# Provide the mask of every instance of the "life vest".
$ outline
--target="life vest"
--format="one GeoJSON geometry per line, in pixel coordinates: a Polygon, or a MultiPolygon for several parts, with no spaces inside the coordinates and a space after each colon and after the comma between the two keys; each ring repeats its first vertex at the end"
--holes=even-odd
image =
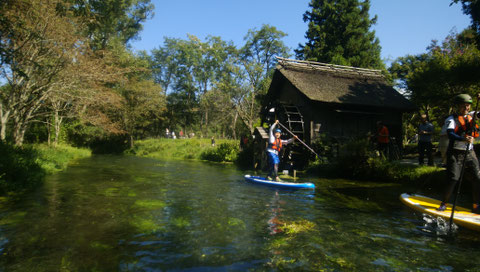
{"type": "Polygon", "coordinates": [[[475,138],[479,137],[479,127],[476,123],[475,125],[475,129],[471,129],[472,122],[472,118],[473,119],[471,115],[467,115],[466,121],[464,117],[460,115],[456,117],[458,118],[454,118],[455,122],[455,127],[454,132],[459,135],[464,134],[469,130],[471,130],[470,134],[469,135],[474,137],[475,138]]]}
{"type": "Polygon", "coordinates": [[[282,140],[280,138],[276,138],[274,142],[274,143],[269,144],[269,148],[276,150],[277,152],[281,152],[280,151],[282,147],[282,140]]]}

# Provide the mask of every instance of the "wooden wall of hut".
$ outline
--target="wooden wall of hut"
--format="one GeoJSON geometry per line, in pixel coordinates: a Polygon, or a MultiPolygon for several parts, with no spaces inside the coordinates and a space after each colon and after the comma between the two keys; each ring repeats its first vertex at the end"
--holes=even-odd
{"type": "MultiPolygon", "coordinates": [[[[310,100],[302,93],[297,90],[288,80],[285,84],[281,84],[276,93],[275,104],[279,103],[288,105],[291,104],[297,106],[304,118],[305,126],[305,141],[309,144],[322,133],[342,141],[354,138],[365,137],[376,132],[376,125],[377,121],[382,121],[389,129],[391,136],[397,139],[402,139],[402,112],[389,109],[376,108],[361,106],[344,105],[333,103],[326,103],[310,100]]],[[[282,118],[278,115],[277,118],[282,118]]]]}

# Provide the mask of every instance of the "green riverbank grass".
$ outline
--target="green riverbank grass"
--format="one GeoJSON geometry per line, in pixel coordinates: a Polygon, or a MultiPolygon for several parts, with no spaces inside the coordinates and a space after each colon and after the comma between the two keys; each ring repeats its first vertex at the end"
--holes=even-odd
{"type": "MultiPolygon", "coordinates": [[[[308,175],[313,175],[326,178],[344,178],[356,180],[363,180],[384,182],[405,183],[415,184],[438,180],[444,180],[444,168],[425,166],[420,166],[413,164],[403,164],[399,162],[392,162],[379,158],[369,158],[367,155],[360,158],[347,158],[347,160],[342,159],[336,163],[326,164],[319,164],[318,161],[311,164],[307,170],[296,172],[302,176],[302,171],[308,175]]],[[[216,146],[212,148],[210,139],[150,139],[137,141],[132,149],[127,150],[125,154],[158,159],[184,159],[201,160],[217,162],[237,162],[242,160],[241,154],[238,150],[238,142],[234,140],[220,139],[216,140],[216,146]]],[[[293,177],[287,176],[281,176],[286,179],[293,177]]]]}
{"type": "Polygon", "coordinates": [[[46,144],[37,144],[32,146],[38,153],[36,161],[48,174],[57,172],[66,169],[68,164],[72,161],[76,159],[85,158],[91,156],[91,151],[88,149],[84,149],[73,147],[68,145],[60,144],[55,147],[50,146],[46,144]]]}
{"type": "Polygon", "coordinates": [[[332,164],[322,164],[314,163],[307,169],[307,173],[326,178],[343,178],[357,180],[363,180],[384,182],[405,183],[409,183],[414,184],[436,179],[442,181],[444,178],[445,170],[444,168],[428,166],[419,166],[415,164],[407,164],[399,162],[392,162],[379,158],[368,158],[365,163],[361,163],[345,165],[340,162],[332,164]]]}
{"type": "Polygon", "coordinates": [[[238,151],[238,142],[234,140],[222,139],[216,139],[216,146],[211,146],[211,139],[168,139],[162,138],[160,139],[149,139],[136,141],[134,147],[124,152],[127,154],[158,159],[181,159],[204,160],[219,162],[234,162],[236,159],[238,151]]]}
{"type": "Polygon", "coordinates": [[[89,150],[76,148],[65,145],[60,145],[55,148],[44,144],[26,145],[22,147],[17,147],[0,141],[0,175],[0,193],[6,193],[17,192],[34,187],[42,182],[45,175],[51,173],[63,170],[67,167],[68,163],[75,159],[86,157],[90,156],[91,152],[89,150]]]}

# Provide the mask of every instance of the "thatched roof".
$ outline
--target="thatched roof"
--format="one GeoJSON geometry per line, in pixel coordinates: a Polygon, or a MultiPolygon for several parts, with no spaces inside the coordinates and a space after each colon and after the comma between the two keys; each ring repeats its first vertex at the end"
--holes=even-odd
{"type": "Polygon", "coordinates": [[[379,70],[366,69],[327,64],[315,62],[301,61],[278,58],[279,61],[275,72],[274,81],[281,75],[285,78],[297,89],[311,100],[322,102],[391,108],[408,111],[416,109],[413,104],[388,84],[379,70]]]}

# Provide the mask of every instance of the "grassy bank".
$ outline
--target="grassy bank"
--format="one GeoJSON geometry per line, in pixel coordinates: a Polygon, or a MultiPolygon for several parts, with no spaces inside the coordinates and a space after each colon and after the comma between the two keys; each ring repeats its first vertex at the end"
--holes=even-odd
{"type": "Polygon", "coordinates": [[[0,193],[4,193],[18,191],[35,187],[42,182],[45,175],[51,173],[65,169],[70,161],[79,158],[90,156],[90,150],[79,149],[64,145],[61,145],[55,148],[42,144],[38,145],[28,145],[21,147],[16,147],[12,145],[0,142],[0,176],[0,193]]]}
{"type": "Polygon", "coordinates": [[[427,182],[430,180],[437,180],[444,181],[445,169],[443,168],[427,166],[420,166],[413,164],[407,164],[396,161],[388,161],[381,158],[369,158],[364,161],[356,163],[345,163],[345,161],[340,160],[337,162],[329,164],[313,164],[306,170],[309,174],[321,177],[330,178],[344,178],[348,179],[361,180],[385,182],[406,183],[415,184],[419,182],[427,182]]]}
{"type": "Polygon", "coordinates": [[[45,144],[40,144],[36,145],[33,145],[33,149],[37,151],[37,162],[40,166],[43,169],[49,174],[66,169],[68,164],[73,160],[87,157],[91,156],[91,151],[87,149],[83,149],[77,148],[67,145],[60,144],[56,147],[49,146],[45,144]]]}
{"type": "Polygon", "coordinates": [[[140,140],[135,143],[134,147],[124,152],[127,154],[158,159],[181,159],[204,160],[219,162],[235,162],[238,155],[238,142],[234,140],[222,139],[216,139],[216,146],[211,146],[211,139],[168,139],[162,138],[160,139],[154,139],[140,140]]]}
{"type": "MultiPolygon", "coordinates": [[[[445,169],[437,167],[420,166],[416,163],[409,163],[408,161],[390,161],[379,155],[367,139],[359,138],[361,139],[354,139],[342,145],[338,157],[331,157],[325,162],[317,162],[310,165],[308,171],[311,174],[322,177],[335,178],[341,178],[361,180],[402,183],[415,183],[438,179],[439,180],[444,180],[445,169]]],[[[404,149],[404,157],[415,158],[415,162],[418,155],[416,146],[411,145],[404,149]]]]}
{"type": "MultiPolygon", "coordinates": [[[[417,184],[415,183],[439,180],[444,180],[444,169],[436,167],[422,166],[411,164],[403,164],[399,162],[393,162],[377,157],[367,149],[365,143],[356,143],[349,149],[357,151],[344,153],[338,158],[328,163],[319,164],[318,162],[312,163],[306,171],[306,175],[313,175],[318,177],[331,178],[344,178],[358,180],[417,184]]],[[[159,159],[184,159],[214,161],[215,162],[234,162],[240,165],[251,166],[252,151],[250,147],[242,152],[239,151],[238,142],[233,140],[220,139],[216,140],[216,146],[212,148],[210,139],[150,139],[137,141],[133,147],[124,153],[138,156],[159,159]]]]}

